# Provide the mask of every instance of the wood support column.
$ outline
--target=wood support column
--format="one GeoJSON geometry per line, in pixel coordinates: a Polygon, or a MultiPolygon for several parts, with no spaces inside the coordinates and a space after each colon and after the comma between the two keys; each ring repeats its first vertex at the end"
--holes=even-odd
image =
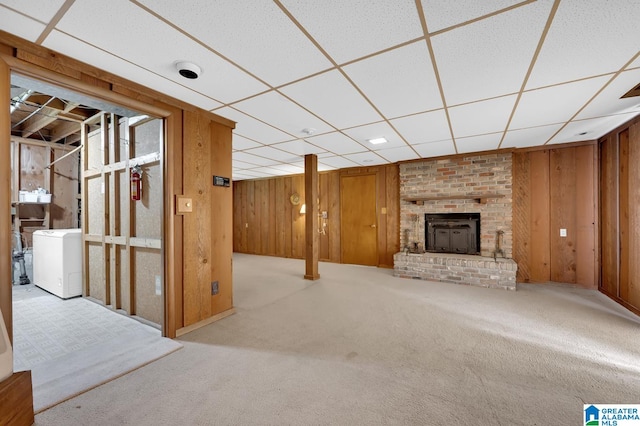
{"type": "Polygon", "coordinates": [[[305,157],[305,202],[306,206],[305,225],[305,255],[306,271],[304,277],[305,279],[314,280],[319,279],[318,265],[320,246],[320,242],[318,224],[318,216],[319,208],[317,158],[316,154],[307,154],[305,157]]]}
{"type": "MultiPolygon", "coordinates": [[[[11,240],[13,236],[11,229],[11,173],[10,128],[11,124],[9,108],[3,106],[0,110],[0,212],[0,257],[0,307],[10,340],[13,341],[12,311],[12,245],[11,240]]],[[[7,103],[10,98],[10,68],[4,61],[0,60],[0,100],[7,103]]]]}

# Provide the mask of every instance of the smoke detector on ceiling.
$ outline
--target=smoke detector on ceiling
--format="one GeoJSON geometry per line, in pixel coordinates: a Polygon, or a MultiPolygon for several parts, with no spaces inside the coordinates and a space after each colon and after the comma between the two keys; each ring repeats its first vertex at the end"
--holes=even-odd
{"type": "Polygon", "coordinates": [[[180,61],[176,63],[176,67],[180,75],[188,79],[196,79],[200,76],[202,72],[201,68],[197,65],[193,63],[185,61],[180,61]]]}

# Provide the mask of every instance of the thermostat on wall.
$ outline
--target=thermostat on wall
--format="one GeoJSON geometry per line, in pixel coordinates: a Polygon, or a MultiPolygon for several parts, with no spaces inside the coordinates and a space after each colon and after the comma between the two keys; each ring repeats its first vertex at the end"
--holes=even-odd
{"type": "Polygon", "coordinates": [[[218,176],[213,176],[213,185],[216,186],[220,186],[229,187],[230,185],[230,178],[218,176]]]}

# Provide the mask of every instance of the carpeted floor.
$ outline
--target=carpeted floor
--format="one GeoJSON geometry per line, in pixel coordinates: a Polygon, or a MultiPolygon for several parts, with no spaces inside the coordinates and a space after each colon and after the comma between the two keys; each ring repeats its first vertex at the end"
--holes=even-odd
{"type": "Polygon", "coordinates": [[[234,254],[234,283],[237,314],[181,337],[184,349],[39,414],[36,419],[38,425],[81,424],[104,425],[320,424],[519,425],[582,425],[583,403],[638,403],[640,392],[640,319],[596,291],[549,285],[520,285],[517,292],[395,278],[385,269],[321,263],[319,281],[303,281],[303,261],[234,254]]]}
{"type": "Polygon", "coordinates": [[[32,370],[34,410],[38,412],[87,390],[134,370],[182,347],[179,342],[161,337],[160,331],[125,316],[113,312],[93,302],[79,297],[66,300],[61,299],[33,285],[13,286],[14,344],[14,371],[32,370]]]}

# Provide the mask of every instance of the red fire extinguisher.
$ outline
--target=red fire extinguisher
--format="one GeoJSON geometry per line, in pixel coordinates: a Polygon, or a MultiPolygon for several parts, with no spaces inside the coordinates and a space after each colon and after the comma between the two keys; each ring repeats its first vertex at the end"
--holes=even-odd
{"type": "Polygon", "coordinates": [[[130,179],[131,191],[131,200],[137,201],[141,199],[142,187],[142,169],[138,166],[133,166],[131,169],[130,179]]]}

